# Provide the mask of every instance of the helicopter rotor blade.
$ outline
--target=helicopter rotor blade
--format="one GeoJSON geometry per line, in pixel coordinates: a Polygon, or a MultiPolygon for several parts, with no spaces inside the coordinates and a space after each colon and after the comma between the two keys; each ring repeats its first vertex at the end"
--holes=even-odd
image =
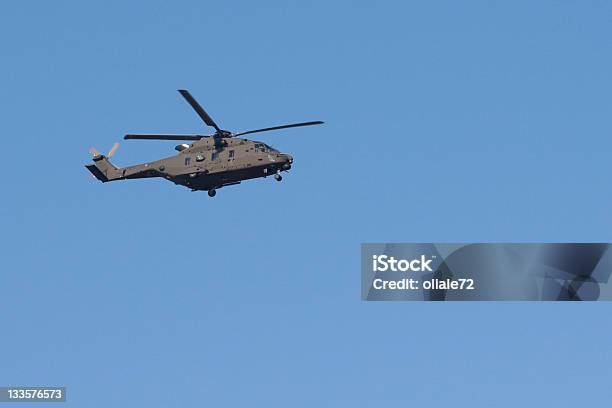
{"type": "Polygon", "coordinates": [[[175,140],[181,141],[185,140],[190,141],[196,141],[201,139],[205,136],[197,135],[189,135],[167,134],[127,134],[124,136],[124,140],[136,139],[141,140],[175,140]]]}
{"type": "Polygon", "coordinates": [[[277,130],[289,128],[307,126],[323,124],[323,121],[310,121],[312,122],[307,122],[291,124],[272,127],[253,130],[237,133],[231,136],[239,136],[243,135],[256,133],[261,132],[277,130]]]}
{"type": "Polygon", "coordinates": [[[182,89],[178,91],[198,114],[207,125],[212,127],[216,129],[220,134],[222,131],[218,126],[195,99],[187,90],[182,89]]]}
{"type": "Polygon", "coordinates": [[[119,143],[114,143],[114,144],[111,149],[107,155],[108,158],[111,158],[115,153],[119,147],[120,146],[119,143]]]}

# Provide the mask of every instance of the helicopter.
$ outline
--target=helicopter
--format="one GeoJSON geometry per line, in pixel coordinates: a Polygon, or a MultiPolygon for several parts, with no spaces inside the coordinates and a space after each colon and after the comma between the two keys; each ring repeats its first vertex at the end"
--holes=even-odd
{"type": "Polygon", "coordinates": [[[118,149],[120,143],[115,143],[107,155],[100,154],[94,147],[89,150],[94,163],[85,166],[97,179],[104,183],[119,180],[147,178],[162,178],[195,191],[207,191],[210,197],[214,197],[217,190],[223,187],[239,184],[243,181],[262,177],[273,176],[276,181],[282,181],[282,173],[291,169],[293,162],[293,156],[283,153],[264,143],[239,137],[245,135],[290,128],[324,124],[321,120],[276,126],[235,133],[220,128],[210,116],[186,89],[177,90],[200,117],[206,125],[215,129],[215,133],[210,135],[160,134],[126,134],[123,139],[190,141],[194,143],[181,143],[174,147],[178,154],[151,162],[120,168],[113,165],[109,160],[118,149]]]}

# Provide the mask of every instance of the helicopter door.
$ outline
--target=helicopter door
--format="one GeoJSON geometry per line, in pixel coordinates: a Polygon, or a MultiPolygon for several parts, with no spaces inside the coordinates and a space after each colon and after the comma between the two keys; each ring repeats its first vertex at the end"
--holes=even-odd
{"type": "Polygon", "coordinates": [[[220,151],[213,151],[211,155],[211,163],[216,170],[217,171],[224,171],[227,167],[225,162],[222,160],[221,156],[222,152],[220,151]]]}
{"type": "Polygon", "coordinates": [[[235,155],[235,150],[233,149],[228,151],[227,166],[229,170],[236,169],[237,169],[237,166],[235,160],[236,156],[235,155]]]}

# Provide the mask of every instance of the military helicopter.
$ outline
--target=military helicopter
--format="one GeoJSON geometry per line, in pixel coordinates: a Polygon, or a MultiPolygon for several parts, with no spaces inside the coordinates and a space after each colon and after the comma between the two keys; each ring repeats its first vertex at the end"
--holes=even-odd
{"type": "Polygon", "coordinates": [[[303,122],[234,133],[221,129],[186,89],[178,91],[207,125],[215,129],[215,133],[211,135],[147,134],[126,134],[123,139],[194,141],[190,144],[182,143],[175,147],[179,154],[148,163],[139,164],[122,168],[118,168],[109,161],[120,145],[116,142],[107,155],[100,154],[94,147],[90,149],[94,163],[85,166],[95,177],[102,182],[130,179],[160,177],[189,188],[193,191],[207,191],[210,197],[215,197],[217,189],[227,186],[239,184],[244,180],[272,176],[278,181],[282,180],[281,173],[291,169],[293,161],[292,156],[281,152],[262,142],[239,138],[245,135],[289,128],[324,124],[322,121],[303,122]]]}

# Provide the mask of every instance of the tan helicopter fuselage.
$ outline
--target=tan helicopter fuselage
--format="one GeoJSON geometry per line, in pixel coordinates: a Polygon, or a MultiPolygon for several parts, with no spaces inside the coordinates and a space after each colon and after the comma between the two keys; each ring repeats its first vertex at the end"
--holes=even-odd
{"type": "Polygon", "coordinates": [[[182,144],[175,147],[180,152],[176,155],[155,161],[122,168],[115,168],[105,156],[94,157],[94,164],[86,167],[102,182],[118,180],[140,178],[160,177],[195,190],[214,190],[228,185],[237,184],[244,180],[275,175],[279,179],[280,172],[290,170],[293,160],[291,156],[280,152],[261,142],[237,138],[220,138],[211,136],[200,139],[191,144],[182,144]]]}

